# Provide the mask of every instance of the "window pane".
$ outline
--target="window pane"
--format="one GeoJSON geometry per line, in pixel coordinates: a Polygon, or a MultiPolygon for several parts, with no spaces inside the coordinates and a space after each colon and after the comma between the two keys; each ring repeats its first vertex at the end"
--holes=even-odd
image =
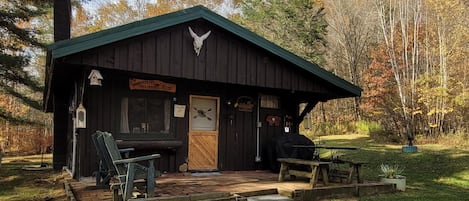
{"type": "Polygon", "coordinates": [[[123,97],[121,100],[121,113],[120,128],[120,132],[123,133],[129,133],[130,131],[129,127],[128,114],[128,99],[127,97],[123,97]]]}
{"type": "Polygon", "coordinates": [[[157,132],[164,132],[165,130],[164,124],[165,120],[164,121],[165,116],[164,101],[163,99],[153,98],[149,98],[147,103],[147,114],[148,132],[156,133],[157,132]]]}
{"type": "Polygon", "coordinates": [[[214,131],[218,128],[216,128],[217,114],[217,100],[215,99],[196,98],[192,98],[191,114],[192,122],[192,130],[214,131]]]}
{"type": "Polygon", "coordinates": [[[279,98],[276,96],[266,95],[262,95],[261,98],[261,105],[259,105],[263,108],[266,108],[279,109],[279,98]]]}
{"type": "Polygon", "coordinates": [[[131,134],[132,133],[143,133],[145,129],[146,125],[144,124],[146,123],[145,118],[145,98],[129,98],[128,107],[129,126],[131,134]]]}

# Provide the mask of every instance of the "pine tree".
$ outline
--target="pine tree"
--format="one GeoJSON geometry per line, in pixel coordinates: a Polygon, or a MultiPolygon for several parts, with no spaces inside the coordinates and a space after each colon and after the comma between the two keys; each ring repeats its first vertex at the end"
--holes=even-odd
{"type": "MultiPolygon", "coordinates": [[[[44,42],[41,39],[43,33],[37,29],[40,22],[39,17],[43,16],[52,10],[52,2],[45,0],[0,0],[0,93],[15,97],[23,104],[35,110],[41,110],[42,104],[40,98],[37,98],[39,93],[42,93],[44,87],[39,80],[39,72],[36,68],[32,67],[34,61],[38,60],[38,53],[42,52],[45,46],[44,42]]],[[[27,123],[36,123],[36,121],[15,114],[8,110],[4,105],[0,105],[0,118],[10,122],[22,124],[27,123]]]]}
{"type": "Polygon", "coordinates": [[[319,64],[323,64],[324,60],[323,56],[326,44],[327,24],[325,17],[324,6],[320,1],[304,0],[273,0],[269,1],[245,0],[241,5],[242,15],[240,19],[236,19],[243,25],[273,42],[303,57],[308,60],[319,64]]]}

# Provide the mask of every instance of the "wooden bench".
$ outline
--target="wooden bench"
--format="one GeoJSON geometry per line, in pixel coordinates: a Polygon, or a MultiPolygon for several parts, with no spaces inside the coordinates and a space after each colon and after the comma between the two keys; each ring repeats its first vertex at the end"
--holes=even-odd
{"type": "Polygon", "coordinates": [[[278,181],[284,181],[286,175],[292,175],[294,176],[310,178],[310,184],[313,189],[317,183],[320,172],[322,175],[322,180],[325,186],[329,185],[328,174],[328,169],[331,162],[305,160],[293,158],[278,158],[277,161],[281,163],[281,166],[279,174],[278,181]],[[292,167],[299,165],[306,165],[310,167],[312,171],[305,171],[292,169],[292,167]]]}
{"type": "Polygon", "coordinates": [[[335,159],[331,161],[333,165],[332,165],[330,170],[329,171],[329,175],[331,179],[331,180],[335,178],[344,179],[346,180],[346,183],[352,183],[354,176],[355,176],[357,183],[361,183],[363,182],[360,177],[360,170],[362,165],[367,163],[362,162],[358,162],[346,160],[339,159],[335,159]],[[348,164],[348,168],[344,169],[334,168],[334,164],[348,164]]]}

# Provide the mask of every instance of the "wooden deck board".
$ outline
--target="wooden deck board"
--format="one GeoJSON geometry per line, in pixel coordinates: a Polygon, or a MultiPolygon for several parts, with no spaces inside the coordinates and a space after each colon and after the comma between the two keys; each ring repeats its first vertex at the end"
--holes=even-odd
{"type": "MultiPolygon", "coordinates": [[[[297,179],[293,181],[289,181],[277,182],[278,174],[265,171],[233,171],[231,172],[223,172],[219,175],[201,176],[193,176],[189,173],[184,174],[180,173],[174,173],[166,174],[156,179],[157,183],[156,188],[156,196],[168,196],[187,195],[214,192],[220,192],[239,193],[264,190],[269,189],[277,189],[280,195],[289,196],[296,190],[307,189],[311,189],[308,179],[297,179]]],[[[96,200],[112,200],[112,192],[108,189],[94,189],[89,187],[94,186],[94,178],[87,178],[80,181],[70,180],[69,182],[77,200],[79,201],[96,200]]],[[[330,183],[329,188],[344,186],[344,184],[334,183],[330,183]]],[[[319,183],[318,187],[323,186],[319,183]]]]}

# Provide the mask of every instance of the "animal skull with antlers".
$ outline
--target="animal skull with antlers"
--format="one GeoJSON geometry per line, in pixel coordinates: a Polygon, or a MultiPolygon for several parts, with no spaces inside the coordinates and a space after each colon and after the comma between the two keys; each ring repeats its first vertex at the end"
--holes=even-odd
{"type": "Polygon", "coordinates": [[[200,37],[196,34],[194,32],[191,28],[192,27],[188,27],[190,34],[194,40],[193,42],[194,48],[194,50],[196,53],[198,57],[203,44],[203,41],[210,35],[211,31],[209,31],[201,36],[200,37]]]}

